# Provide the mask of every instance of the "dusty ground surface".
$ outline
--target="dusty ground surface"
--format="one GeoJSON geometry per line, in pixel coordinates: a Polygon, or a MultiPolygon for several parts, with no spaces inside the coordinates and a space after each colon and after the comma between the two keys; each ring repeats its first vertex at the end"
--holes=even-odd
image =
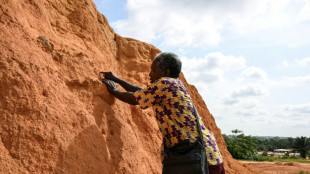
{"type": "Polygon", "coordinates": [[[254,167],[258,169],[260,173],[273,174],[296,174],[303,171],[304,172],[309,172],[310,174],[310,163],[304,163],[286,162],[257,162],[241,161],[241,163],[245,164],[245,165],[250,167],[254,167]]]}

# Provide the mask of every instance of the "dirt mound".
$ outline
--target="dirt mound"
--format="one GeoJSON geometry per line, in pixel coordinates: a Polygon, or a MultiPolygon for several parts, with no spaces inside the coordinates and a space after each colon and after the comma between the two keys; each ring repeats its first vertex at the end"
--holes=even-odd
{"type": "MultiPolygon", "coordinates": [[[[104,16],[98,12],[94,3],[89,0],[56,0],[0,0],[0,140],[0,173],[147,173],[161,173],[161,166],[159,152],[161,137],[152,110],[143,111],[137,106],[130,106],[114,99],[97,78],[98,70],[112,71],[124,79],[142,86],[146,86],[149,80],[148,75],[152,58],[160,51],[152,45],[129,38],[124,38],[114,33],[104,16]]],[[[192,96],[199,112],[206,124],[215,134],[224,157],[227,173],[256,173],[254,168],[247,167],[232,159],[225,146],[220,129],[216,126],[215,121],[195,87],[187,84],[182,74],[182,78],[192,96]]]]}

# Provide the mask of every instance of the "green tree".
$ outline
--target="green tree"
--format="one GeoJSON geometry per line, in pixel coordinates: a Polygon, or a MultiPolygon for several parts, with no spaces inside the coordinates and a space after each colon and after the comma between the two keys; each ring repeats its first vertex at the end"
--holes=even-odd
{"type": "Polygon", "coordinates": [[[241,130],[235,129],[236,130],[232,130],[233,135],[227,136],[228,135],[223,135],[225,141],[227,146],[228,150],[235,159],[244,159],[253,160],[256,158],[257,154],[256,148],[257,142],[258,141],[250,136],[245,136],[241,130]]]}
{"type": "Polygon", "coordinates": [[[293,148],[297,149],[300,153],[300,155],[302,158],[306,158],[307,154],[307,153],[310,149],[310,138],[304,137],[303,136],[295,138],[294,145],[293,143],[293,148]]]}
{"type": "Polygon", "coordinates": [[[288,143],[288,147],[293,147],[294,142],[294,138],[290,137],[287,138],[288,143]]]}
{"type": "Polygon", "coordinates": [[[241,130],[235,129],[231,131],[232,133],[236,135],[239,134],[243,134],[243,131],[241,130]]]}
{"type": "Polygon", "coordinates": [[[261,138],[256,138],[258,139],[258,143],[257,150],[266,151],[273,151],[275,149],[287,149],[292,148],[293,143],[294,139],[294,138],[289,137],[285,138],[275,137],[271,137],[273,138],[265,138],[267,139],[261,138]]]}

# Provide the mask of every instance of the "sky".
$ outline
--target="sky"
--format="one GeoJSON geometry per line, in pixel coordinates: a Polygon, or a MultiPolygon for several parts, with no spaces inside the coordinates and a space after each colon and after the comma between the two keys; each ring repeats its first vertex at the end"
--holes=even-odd
{"type": "Polygon", "coordinates": [[[175,52],[183,61],[182,70],[188,82],[195,85],[211,113],[214,117],[217,125],[224,134],[231,134],[231,130],[236,129],[242,130],[245,135],[258,136],[274,136],[291,137],[310,136],[310,0],[304,0],[200,0],[94,0],[99,11],[106,16],[113,30],[122,36],[134,38],[152,44],[164,52],[175,52]]]}

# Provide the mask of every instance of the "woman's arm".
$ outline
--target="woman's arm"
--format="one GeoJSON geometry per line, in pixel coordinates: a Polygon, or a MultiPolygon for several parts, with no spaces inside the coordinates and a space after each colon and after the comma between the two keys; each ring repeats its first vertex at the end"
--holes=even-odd
{"type": "Polygon", "coordinates": [[[114,96],[120,100],[129,104],[134,105],[138,105],[138,103],[135,98],[133,94],[133,92],[125,92],[118,90],[116,85],[113,81],[106,79],[102,80],[102,82],[106,84],[108,91],[114,96]]]}
{"type": "Polygon", "coordinates": [[[100,72],[101,75],[102,73],[105,77],[105,79],[108,79],[113,81],[119,84],[128,92],[135,92],[142,89],[142,88],[136,85],[130,83],[124,80],[119,78],[115,75],[114,74],[113,72],[100,72]]]}

